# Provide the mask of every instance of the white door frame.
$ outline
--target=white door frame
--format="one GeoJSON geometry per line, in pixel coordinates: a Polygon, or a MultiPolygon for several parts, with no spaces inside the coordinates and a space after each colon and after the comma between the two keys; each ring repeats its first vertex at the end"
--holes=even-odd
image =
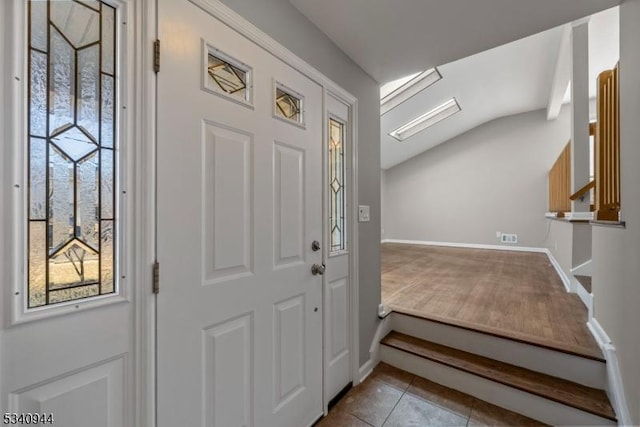
{"type": "MultiPolygon", "coordinates": [[[[323,98],[330,94],[349,106],[349,118],[351,150],[349,179],[352,187],[350,204],[351,225],[349,233],[350,249],[350,300],[351,374],[354,387],[360,382],[359,369],[359,342],[358,221],[356,208],[358,204],[357,167],[358,150],[357,135],[358,100],[344,89],[218,0],[189,0],[194,4],[224,22],[230,27],[323,87],[323,98]]],[[[145,159],[155,159],[146,163],[139,173],[146,189],[144,200],[139,200],[141,211],[146,213],[148,237],[141,245],[146,253],[140,254],[147,268],[143,270],[142,283],[151,283],[152,278],[151,261],[155,258],[156,248],[155,234],[156,226],[156,108],[157,102],[155,89],[156,77],[152,70],[153,42],[157,36],[157,6],[155,0],[141,0],[138,12],[141,53],[141,73],[138,87],[141,92],[140,116],[142,123],[139,137],[142,142],[139,154],[145,159]]],[[[156,385],[155,322],[156,304],[155,297],[150,286],[140,291],[137,299],[136,318],[138,327],[136,331],[136,347],[137,380],[136,396],[140,402],[137,417],[138,425],[151,427],[156,425],[156,406],[155,393],[156,385]]]]}

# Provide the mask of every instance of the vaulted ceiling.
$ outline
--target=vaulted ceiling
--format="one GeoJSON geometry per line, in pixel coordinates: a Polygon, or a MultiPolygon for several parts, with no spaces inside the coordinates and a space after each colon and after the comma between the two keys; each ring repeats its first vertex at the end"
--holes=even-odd
{"type": "MultiPolygon", "coordinates": [[[[402,162],[428,149],[495,118],[546,107],[553,79],[560,43],[565,29],[562,25],[618,4],[615,0],[348,0],[288,0],[324,32],[362,68],[380,82],[384,83],[437,66],[443,79],[381,116],[381,166],[386,169],[402,162]],[[455,96],[462,109],[460,113],[400,143],[388,135],[394,129],[447,100],[455,96]]],[[[601,15],[590,23],[590,34],[593,49],[600,52],[597,60],[592,54],[590,66],[592,75],[601,66],[613,67],[618,53],[609,48],[618,34],[609,27],[617,23],[617,8],[601,15]]]]}

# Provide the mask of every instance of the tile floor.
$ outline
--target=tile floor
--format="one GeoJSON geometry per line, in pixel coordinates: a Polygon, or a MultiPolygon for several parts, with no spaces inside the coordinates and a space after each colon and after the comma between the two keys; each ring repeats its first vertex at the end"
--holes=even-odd
{"type": "Polygon", "coordinates": [[[348,392],[323,419],[316,423],[316,427],[387,427],[460,426],[464,427],[479,426],[543,426],[544,424],[477,399],[473,397],[437,384],[381,362],[365,381],[348,392]]]}

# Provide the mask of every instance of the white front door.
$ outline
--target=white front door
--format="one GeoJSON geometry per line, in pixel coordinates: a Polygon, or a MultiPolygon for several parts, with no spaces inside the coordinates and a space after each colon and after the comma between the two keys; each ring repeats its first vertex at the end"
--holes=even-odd
{"type": "Polygon", "coordinates": [[[161,43],[161,69],[158,75],[158,258],[160,265],[160,290],[157,301],[157,348],[158,426],[254,426],[295,427],[311,425],[322,413],[322,278],[311,273],[312,264],[322,264],[322,251],[312,251],[312,240],[322,241],[322,88],[187,0],[159,0],[159,36],[161,43]]]}
{"type": "Polygon", "coordinates": [[[131,155],[134,122],[128,112],[133,110],[133,92],[126,89],[133,78],[133,58],[124,54],[133,52],[133,24],[126,28],[124,21],[135,22],[132,5],[125,0],[78,2],[67,0],[2,1],[0,27],[8,38],[2,49],[3,84],[9,93],[2,100],[8,121],[1,150],[3,220],[0,230],[2,292],[0,298],[2,325],[0,332],[0,411],[3,425],[48,425],[70,427],[102,426],[115,427],[134,425],[135,406],[134,295],[138,284],[133,254],[136,249],[133,200],[138,195],[132,175],[128,173],[135,160],[131,155]]]}

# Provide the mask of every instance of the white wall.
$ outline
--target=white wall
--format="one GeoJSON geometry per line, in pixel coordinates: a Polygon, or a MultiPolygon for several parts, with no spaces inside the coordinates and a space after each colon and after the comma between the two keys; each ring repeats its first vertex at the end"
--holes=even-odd
{"type": "Polygon", "coordinates": [[[626,0],[621,3],[620,16],[620,108],[621,168],[621,200],[622,218],[626,223],[626,229],[618,229],[594,226],[593,233],[593,289],[595,301],[594,315],[608,335],[616,349],[632,425],[640,425],[640,333],[638,329],[640,320],[640,122],[640,0],[626,0]]]}
{"type": "Polygon", "coordinates": [[[377,307],[380,302],[380,261],[379,248],[381,224],[380,219],[380,139],[379,84],[368,75],[352,61],[324,34],[286,0],[221,0],[249,21],[344,88],[358,99],[358,118],[359,158],[358,171],[359,203],[371,206],[371,222],[359,224],[360,267],[359,271],[360,291],[360,363],[365,363],[369,356],[368,351],[378,323],[377,307]]]}
{"type": "Polygon", "coordinates": [[[557,121],[547,121],[544,109],[537,111],[501,118],[480,126],[386,171],[384,217],[385,238],[447,242],[486,244],[500,244],[495,232],[518,233],[518,246],[544,247],[548,223],[543,214],[547,209],[547,173],[569,139],[570,133],[569,107],[564,106],[557,121]]]}

